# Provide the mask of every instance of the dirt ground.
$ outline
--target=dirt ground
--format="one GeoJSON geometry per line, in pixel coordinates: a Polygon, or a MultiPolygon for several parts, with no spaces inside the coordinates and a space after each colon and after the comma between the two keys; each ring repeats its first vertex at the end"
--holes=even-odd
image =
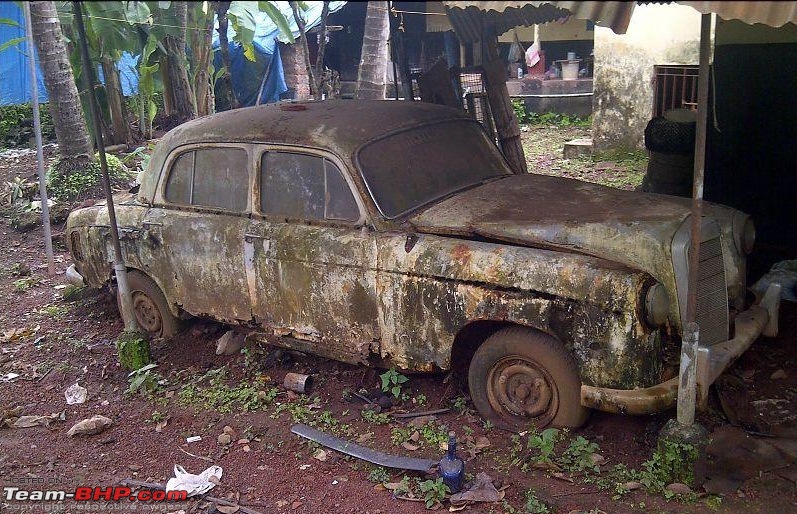
{"type": "MultiPolygon", "coordinates": [[[[208,494],[233,501],[261,513],[355,512],[359,513],[424,512],[424,502],[402,500],[377,482],[400,483],[405,472],[379,469],[362,461],[306,443],[289,431],[296,420],[378,450],[409,456],[439,459],[443,453],[437,445],[449,429],[457,432],[469,477],[486,471],[503,491],[504,500],[467,506],[465,511],[490,513],[545,512],[639,513],[644,512],[794,512],[797,506],[792,447],[768,444],[791,439],[752,436],[730,425],[714,392],[709,411],[698,419],[710,432],[732,431],[727,448],[735,448],[738,460],[720,460],[703,465],[714,478],[723,477],[727,495],[709,495],[700,488],[678,499],[636,488],[623,489],[615,464],[637,469],[652,456],[659,430],[673,413],[638,418],[594,413],[584,427],[564,437],[556,450],[555,462],[578,435],[596,444],[600,472],[566,472],[522,466],[531,454],[524,442],[485,424],[471,409],[466,389],[455,376],[411,376],[401,389],[406,397],[388,412],[451,409],[420,429],[417,443],[407,422],[385,415],[362,415],[364,404],[349,392],[378,388],[378,372],[314,357],[274,352],[268,346],[252,347],[234,356],[216,356],[215,344],[225,327],[197,319],[171,343],[153,342],[152,350],[157,366],[150,372],[158,384],[152,392],[127,394],[131,379],[118,365],[114,341],[122,328],[113,296],[107,291],[86,291],[69,300],[63,299],[64,270],[71,260],[62,242],[62,226],[54,226],[57,275],[48,278],[40,228],[22,234],[11,228],[7,210],[0,217],[0,377],[14,372],[20,376],[8,382],[0,381],[0,415],[9,419],[21,415],[55,415],[49,426],[14,428],[0,425],[0,484],[32,489],[32,484],[46,484],[45,489],[71,489],[77,486],[111,486],[129,478],[165,484],[177,463],[194,474],[215,463],[224,469],[220,483],[208,494]],[[70,438],[66,431],[79,420],[100,414],[113,420],[111,426],[97,435],[70,438]],[[289,394],[281,385],[287,372],[310,373],[317,379],[311,395],[289,394]],[[88,390],[85,404],[67,405],[63,391],[76,382],[88,390]],[[226,426],[232,428],[231,442],[218,441],[226,426]],[[764,452],[768,460],[757,468],[755,456],[764,452]],[[199,442],[186,443],[191,436],[202,436],[199,442]]],[[[797,407],[797,309],[783,306],[780,338],[759,341],[728,373],[745,396],[735,422],[750,432],[791,436],[797,407]]],[[[15,176],[30,177],[35,168],[35,155],[0,159],[0,185],[15,176]]],[[[80,512],[75,502],[33,506],[0,497],[0,512],[80,512]]],[[[210,502],[192,499],[178,504],[135,504],[139,510],[162,512],[216,512],[210,502]]],[[[558,162],[556,149],[529,155],[537,163],[558,162]]],[[[595,169],[585,165],[584,178],[597,178],[595,169]]],[[[527,144],[536,144],[537,130],[529,131],[527,144]]],[[[725,387],[725,402],[740,398],[725,387]]],[[[119,505],[99,506],[103,513],[121,509],[119,505]]]]}

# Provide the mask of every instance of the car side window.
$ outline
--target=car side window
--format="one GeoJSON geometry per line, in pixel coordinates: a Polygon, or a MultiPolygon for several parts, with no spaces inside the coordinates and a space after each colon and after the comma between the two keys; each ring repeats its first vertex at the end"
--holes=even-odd
{"type": "Polygon", "coordinates": [[[214,148],[191,150],[182,154],[173,162],[167,182],[165,195],[168,202],[179,204],[218,208],[238,212],[246,211],[249,188],[248,157],[246,150],[239,148],[214,148]]]}
{"type": "Polygon", "coordinates": [[[317,156],[284,152],[266,152],[261,163],[261,211],[266,214],[308,220],[331,220],[356,221],[359,217],[359,210],[350,189],[338,167],[328,160],[317,156]]]}

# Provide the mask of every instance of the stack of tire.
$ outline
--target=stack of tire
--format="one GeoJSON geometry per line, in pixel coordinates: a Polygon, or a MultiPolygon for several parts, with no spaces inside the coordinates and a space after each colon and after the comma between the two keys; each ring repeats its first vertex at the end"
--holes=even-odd
{"type": "Polygon", "coordinates": [[[696,130],[696,113],[686,109],[674,109],[664,113],[664,115],[651,119],[644,132],[645,145],[650,154],[646,174],[642,182],[642,190],[646,192],[691,197],[693,177],[695,134],[696,130]]]}

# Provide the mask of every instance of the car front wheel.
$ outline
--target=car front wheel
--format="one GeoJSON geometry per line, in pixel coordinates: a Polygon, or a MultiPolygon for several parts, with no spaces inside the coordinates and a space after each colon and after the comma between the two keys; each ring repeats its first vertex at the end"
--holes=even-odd
{"type": "MultiPolygon", "coordinates": [[[[155,282],[143,273],[132,269],[127,274],[127,278],[132,297],[133,307],[139,329],[148,334],[150,338],[159,338],[168,339],[175,335],[180,329],[180,320],[171,313],[166,298],[155,282]]],[[[121,314],[121,296],[117,287],[117,304],[121,314]]]]}
{"type": "Polygon", "coordinates": [[[581,383],[576,362],[564,346],[551,336],[524,327],[511,327],[500,330],[491,336],[477,349],[470,364],[468,377],[471,396],[475,406],[482,416],[496,426],[514,431],[526,430],[533,427],[540,429],[548,426],[563,427],[578,427],[585,422],[590,411],[580,404],[580,391],[581,383]]]}

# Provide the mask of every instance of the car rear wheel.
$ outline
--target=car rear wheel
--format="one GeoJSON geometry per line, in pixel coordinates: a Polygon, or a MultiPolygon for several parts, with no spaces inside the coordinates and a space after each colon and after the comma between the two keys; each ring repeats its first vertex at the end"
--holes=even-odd
{"type": "MultiPolygon", "coordinates": [[[[165,296],[153,280],[141,272],[133,270],[127,272],[127,278],[131,293],[134,311],[139,329],[147,334],[152,338],[158,338],[169,339],[177,333],[181,326],[180,320],[171,313],[165,296]]],[[[121,314],[121,297],[117,287],[117,304],[121,314]]]]}
{"type": "Polygon", "coordinates": [[[471,361],[468,377],[471,396],[475,406],[482,416],[496,426],[514,431],[520,431],[534,427],[541,429],[548,426],[563,427],[578,427],[586,421],[589,410],[580,404],[581,383],[576,362],[566,349],[552,337],[530,329],[519,327],[510,327],[499,331],[488,338],[476,351],[471,361]]]}

